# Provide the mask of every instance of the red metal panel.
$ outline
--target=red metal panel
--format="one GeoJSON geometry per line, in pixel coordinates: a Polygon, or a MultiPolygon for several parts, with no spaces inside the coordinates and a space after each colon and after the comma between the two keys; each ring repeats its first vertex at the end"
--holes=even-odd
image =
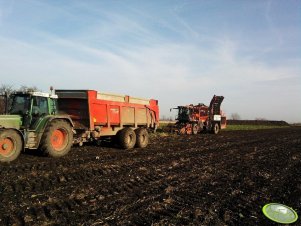
{"type": "Polygon", "coordinates": [[[105,104],[93,103],[91,107],[91,115],[93,115],[93,121],[95,125],[107,125],[108,120],[107,113],[107,105],[105,104]]]}
{"type": "Polygon", "coordinates": [[[110,105],[109,108],[110,120],[110,124],[112,125],[116,125],[120,124],[120,106],[114,105],[110,105]]]}

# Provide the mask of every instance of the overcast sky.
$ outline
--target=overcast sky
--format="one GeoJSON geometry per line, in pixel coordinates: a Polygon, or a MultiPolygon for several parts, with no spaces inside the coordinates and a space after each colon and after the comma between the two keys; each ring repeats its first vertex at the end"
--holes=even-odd
{"type": "Polygon", "coordinates": [[[203,103],[208,104],[214,94],[226,97],[221,107],[230,118],[232,113],[237,113],[244,119],[266,118],[272,120],[285,120],[289,122],[301,122],[301,0],[254,0],[250,1],[244,0],[177,0],[94,0],[69,0],[0,0],[0,84],[10,84],[17,88],[22,85],[35,86],[46,92],[51,85],[58,89],[94,89],[106,92],[125,94],[141,97],[158,99],[162,116],[170,116],[169,108],[179,105],[203,103]]]}

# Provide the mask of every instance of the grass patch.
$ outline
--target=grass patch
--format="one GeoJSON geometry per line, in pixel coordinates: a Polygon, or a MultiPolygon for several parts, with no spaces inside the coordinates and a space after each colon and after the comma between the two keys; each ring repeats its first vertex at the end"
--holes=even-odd
{"type": "MultiPolygon", "coordinates": [[[[256,130],[267,129],[286,128],[290,127],[291,126],[281,125],[234,125],[228,124],[225,130],[224,128],[221,132],[224,131],[244,130],[256,130]]],[[[169,127],[175,123],[173,122],[160,122],[160,124],[157,131],[160,135],[164,136],[168,136],[169,132],[169,127]]]]}
{"type": "Polygon", "coordinates": [[[270,125],[227,125],[226,129],[224,129],[225,131],[240,130],[251,130],[268,129],[283,128],[287,128],[290,126],[286,126],[270,125]]]}

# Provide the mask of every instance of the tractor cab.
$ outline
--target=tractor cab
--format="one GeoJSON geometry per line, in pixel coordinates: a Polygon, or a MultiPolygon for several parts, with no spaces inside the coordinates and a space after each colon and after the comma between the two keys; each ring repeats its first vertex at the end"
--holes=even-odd
{"type": "Polygon", "coordinates": [[[53,115],[57,113],[57,95],[39,92],[18,92],[11,94],[10,99],[11,102],[10,107],[7,113],[11,118],[15,117],[15,118],[20,120],[20,128],[25,129],[34,129],[37,125],[38,122],[42,120],[45,116],[49,115],[53,115]]]}

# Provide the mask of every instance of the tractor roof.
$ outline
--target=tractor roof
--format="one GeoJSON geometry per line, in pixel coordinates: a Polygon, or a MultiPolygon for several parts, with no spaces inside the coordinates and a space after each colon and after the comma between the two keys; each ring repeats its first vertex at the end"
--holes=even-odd
{"type": "Polygon", "coordinates": [[[59,96],[55,94],[51,94],[42,92],[32,91],[29,91],[25,92],[15,92],[15,94],[22,94],[26,95],[26,94],[34,96],[37,96],[44,97],[57,99],[58,97],[59,96]]]}

